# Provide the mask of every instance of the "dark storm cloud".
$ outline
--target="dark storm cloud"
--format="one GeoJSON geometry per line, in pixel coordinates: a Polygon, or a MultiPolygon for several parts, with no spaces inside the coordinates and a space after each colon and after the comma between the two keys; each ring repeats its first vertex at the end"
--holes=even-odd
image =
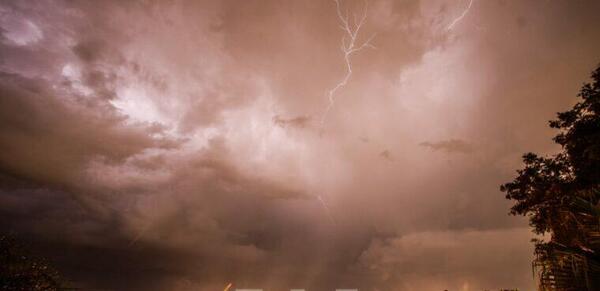
{"type": "MultiPolygon", "coordinates": [[[[353,73],[347,84],[337,92],[335,105],[321,129],[313,125],[328,103],[325,93],[342,79],[346,68],[339,47],[344,32],[339,29],[333,1],[281,3],[277,1],[115,2],[17,2],[0,4],[0,186],[0,226],[35,242],[79,288],[119,290],[220,290],[230,281],[238,288],[331,290],[342,287],[385,290],[437,289],[470,290],[533,286],[529,270],[530,237],[525,222],[506,216],[508,205],[496,187],[511,177],[523,151],[553,152],[545,120],[572,104],[579,85],[598,61],[600,42],[597,2],[547,2],[475,1],[469,13],[449,31],[445,28],[466,6],[452,1],[369,1],[368,19],[360,38],[376,33],[375,47],[352,56],[353,73]]],[[[344,10],[361,12],[363,1],[341,1],[344,10]]]]}
{"type": "Polygon", "coordinates": [[[388,161],[393,161],[393,158],[391,152],[389,150],[385,150],[383,151],[378,155],[382,158],[388,161]]]}
{"type": "Polygon", "coordinates": [[[151,138],[148,130],[142,127],[123,127],[123,117],[114,112],[111,108],[74,103],[68,104],[63,103],[58,95],[70,94],[68,91],[55,91],[42,79],[29,79],[12,74],[2,73],[0,77],[0,120],[0,141],[2,149],[0,153],[0,162],[3,172],[36,181],[40,181],[59,186],[72,186],[78,182],[84,166],[90,159],[101,157],[113,162],[119,162],[149,147],[166,147],[175,145],[165,140],[161,141],[151,138]]]}
{"type": "Polygon", "coordinates": [[[304,128],[308,126],[311,120],[311,118],[307,116],[301,116],[286,118],[284,118],[276,114],[273,118],[273,123],[276,125],[283,127],[287,127],[287,126],[291,127],[304,128]]]}
{"type": "Polygon", "coordinates": [[[435,151],[439,150],[444,151],[448,153],[470,153],[474,150],[473,146],[466,142],[458,139],[452,139],[448,140],[435,142],[423,142],[418,145],[429,148],[435,151]]]}
{"type": "MultiPolygon", "coordinates": [[[[51,21],[35,17],[36,6],[16,8],[46,34],[21,48],[15,46],[15,39],[5,38],[1,47],[4,56],[0,78],[0,170],[2,174],[2,230],[15,233],[39,244],[39,249],[57,262],[77,287],[90,288],[164,290],[192,275],[194,280],[222,282],[225,271],[245,257],[252,258],[278,247],[284,228],[269,199],[306,199],[302,192],[261,177],[253,177],[241,172],[231,161],[231,153],[219,142],[212,140],[205,150],[195,151],[194,158],[179,157],[177,153],[184,139],[168,137],[162,125],[143,121],[131,123],[111,102],[126,77],[119,70],[125,70],[134,75],[136,81],[149,83],[160,91],[166,91],[165,79],[146,65],[124,60],[122,35],[127,33],[107,26],[106,17],[115,6],[101,5],[65,7],[83,18],[72,17],[51,21]],[[190,273],[189,268],[200,263],[213,266],[210,270],[204,267],[190,273]],[[104,11],[89,18],[87,14],[97,9],[104,11]],[[69,255],[57,256],[62,250],[69,255]],[[99,271],[106,276],[96,276],[99,271]]],[[[209,96],[196,106],[204,111],[193,110],[185,116],[183,124],[205,124],[216,117],[207,117],[235,104],[227,100],[220,102],[209,96]]],[[[217,87],[213,91],[227,99],[245,88],[238,85],[227,93],[217,87]]]]}

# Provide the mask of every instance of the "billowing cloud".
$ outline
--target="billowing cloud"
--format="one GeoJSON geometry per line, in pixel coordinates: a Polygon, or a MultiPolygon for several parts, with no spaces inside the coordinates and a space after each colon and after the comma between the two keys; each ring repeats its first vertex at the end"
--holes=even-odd
{"type": "MultiPolygon", "coordinates": [[[[363,37],[375,34],[374,47],[352,55],[353,74],[345,86],[336,92],[336,102],[322,127],[316,124],[328,104],[327,91],[347,73],[339,42],[343,41],[333,1],[190,1],[82,2],[50,1],[0,3],[0,229],[15,233],[56,264],[76,288],[117,290],[220,290],[231,281],[235,288],[333,290],[340,287],[367,290],[468,290],[534,287],[529,261],[532,250],[525,220],[506,216],[509,205],[497,187],[511,177],[524,151],[554,152],[545,121],[574,102],[577,89],[597,62],[600,45],[598,2],[544,2],[474,1],[469,12],[450,30],[445,29],[469,4],[450,1],[370,1],[363,37]]],[[[340,1],[347,11],[363,11],[363,1],[340,1]]]]}

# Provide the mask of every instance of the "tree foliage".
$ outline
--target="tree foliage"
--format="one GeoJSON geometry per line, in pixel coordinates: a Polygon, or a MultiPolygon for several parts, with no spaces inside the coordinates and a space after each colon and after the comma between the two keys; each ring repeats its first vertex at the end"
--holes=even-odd
{"type": "Polygon", "coordinates": [[[558,129],[559,133],[554,137],[554,141],[562,147],[562,151],[551,157],[541,157],[533,153],[528,153],[523,156],[524,168],[518,171],[517,177],[512,181],[501,186],[501,190],[506,193],[506,198],[516,202],[511,209],[512,215],[525,215],[529,217],[531,225],[537,234],[550,232],[558,238],[567,230],[577,225],[577,219],[573,213],[594,212],[599,201],[600,163],[600,65],[592,74],[592,82],[584,84],[578,96],[581,100],[570,110],[558,113],[556,120],[550,121],[550,127],[558,129]]]}
{"type": "Polygon", "coordinates": [[[506,193],[506,198],[515,202],[511,209],[510,214],[527,216],[534,232],[538,234],[550,233],[551,237],[550,241],[534,240],[536,244],[534,265],[538,270],[540,282],[540,290],[598,290],[600,284],[600,126],[600,65],[591,75],[592,82],[583,85],[578,96],[579,100],[572,109],[557,114],[557,119],[550,121],[549,125],[560,132],[552,139],[563,148],[558,154],[550,157],[542,157],[530,152],[523,156],[524,167],[517,171],[518,175],[514,180],[501,186],[501,190],[506,193]]]}
{"type": "Polygon", "coordinates": [[[0,290],[15,291],[47,291],[62,290],[58,274],[49,264],[39,259],[35,258],[11,237],[0,235],[0,290]]]}

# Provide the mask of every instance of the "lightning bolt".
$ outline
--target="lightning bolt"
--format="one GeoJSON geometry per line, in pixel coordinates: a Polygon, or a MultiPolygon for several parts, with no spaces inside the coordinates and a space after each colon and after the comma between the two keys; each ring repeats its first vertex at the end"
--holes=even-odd
{"type": "Polygon", "coordinates": [[[129,242],[128,246],[131,247],[136,244],[139,239],[146,233],[150,226],[150,222],[143,227],[141,231],[139,231],[137,235],[129,242]]]}
{"type": "MultiPolygon", "coordinates": [[[[148,218],[145,223],[140,230],[133,239],[130,240],[128,245],[129,247],[133,247],[146,233],[150,228],[154,222],[152,218],[148,218]]],[[[157,203],[156,199],[153,199],[149,201],[150,203],[150,207],[149,211],[153,211],[156,209],[156,205],[157,203]]]]}
{"type": "Polygon", "coordinates": [[[349,16],[347,12],[342,14],[339,0],[333,0],[336,4],[336,10],[340,23],[340,28],[345,32],[341,42],[341,51],[343,52],[346,69],[346,74],[338,83],[327,92],[328,104],[320,120],[320,128],[322,129],[326,120],[327,116],[334,106],[335,100],[335,95],[338,90],[346,85],[352,74],[352,69],[351,56],[356,53],[367,47],[376,48],[370,44],[375,35],[373,35],[361,44],[356,43],[360,30],[366,21],[368,8],[368,2],[365,2],[365,8],[362,16],[359,20],[354,14],[353,25],[349,20],[349,16]]]}
{"type": "Polygon", "coordinates": [[[151,227],[152,221],[149,220],[142,228],[133,239],[131,239],[128,245],[130,247],[134,246],[138,241],[149,229],[151,227]]]}
{"type": "Polygon", "coordinates": [[[227,285],[226,286],[223,291],[229,291],[230,287],[231,288],[233,284],[231,283],[230,283],[227,285]]]}
{"type": "Polygon", "coordinates": [[[467,7],[460,16],[455,19],[448,25],[447,29],[448,31],[452,29],[454,25],[464,18],[466,14],[467,14],[471,7],[474,1],[475,0],[470,0],[470,1],[467,7]]]}
{"type": "Polygon", "coordinates": [[[336,222],[332,214],[330,209],[323,199],[321,195],[317,195],[317,198],[325,210],[330,220],[333,225],[336,225],[336,222]]]}

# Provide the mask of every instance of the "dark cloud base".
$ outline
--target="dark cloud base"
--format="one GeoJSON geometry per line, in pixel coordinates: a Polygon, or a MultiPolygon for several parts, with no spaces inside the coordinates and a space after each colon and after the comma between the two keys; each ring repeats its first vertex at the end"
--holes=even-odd
{"type": "MultiPolygon", "coordinates": [[[[325,93],[347,72],[339,47],[342,36],[332,1],[243,1],[190,1],[78,2],[51,0],[38,2],[7,2],[0,5],[0,232],[14,235],[38,255],[48,258],[63,274],[69,286],[89,290],[220,290],[232,281],[234,288],[333,290],[340,287],[367,290],[478,290],[535,286],[530,274],[531,235],[524,220],[507,216],[509,205],[497,187],[512,177],[522,151],[554,152],[545,121],[574,102],[577,89],[600,58],[599,3],[592,1],[475,1],[468,14],[449,31],[446,26],[465,8],[452,1],[370,1],[364,36],[376,32],[375,48],[352,56],[353,75],[338,94],[325,125],[317,122],[328,102],[325,93]]],[[[341,1],[351,11],[363,9],[363,1],[341,1]]]]}

